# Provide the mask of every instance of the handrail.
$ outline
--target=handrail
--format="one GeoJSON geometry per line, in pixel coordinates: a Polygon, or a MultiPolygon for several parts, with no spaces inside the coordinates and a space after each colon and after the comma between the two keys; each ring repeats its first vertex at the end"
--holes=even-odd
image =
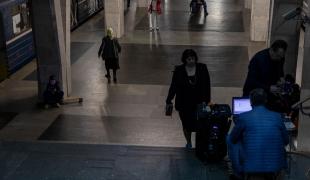
{"type": "Polygon", "coordinates": [[[299,110],[303,113],[302,114],[310,117],[310,112],[305,112],[304,110],[309,107],[303,107],[303,105],[304,103],[309,101],[310,99],[310,97],[306,97],[305,99],[301,100],[290,107],[293,109],[301,109],[299,110]]]}
{"type": "Polygon", "coordinates": [[[298,151],[291,151],[286,153],[290,154],[301,155],[302,156],[310,159],[310,152],[298,151]]]}

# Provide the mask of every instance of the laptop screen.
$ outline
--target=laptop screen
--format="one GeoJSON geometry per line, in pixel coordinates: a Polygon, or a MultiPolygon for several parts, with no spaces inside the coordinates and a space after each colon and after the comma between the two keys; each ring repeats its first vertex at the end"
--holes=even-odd
{"type": "Polygon", "coordinates": [[[232,102],[233,115],[235,115],[245,112],[252,110],[252,109],[251,105],[250,100],[249,98],[239,97],[233,97],[232,102]]]}

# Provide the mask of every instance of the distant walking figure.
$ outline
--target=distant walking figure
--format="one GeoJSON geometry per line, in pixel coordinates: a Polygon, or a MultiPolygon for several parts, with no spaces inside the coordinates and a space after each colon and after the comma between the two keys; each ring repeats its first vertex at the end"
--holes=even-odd
{"type": "Polygon", "coordinates": [[[109,84],[110,82],[110,77],[111,79],[110,73],[110,69],[114,70],[113,71],[113,80],[115,84],[117,82],[117,78],[116,73],[117,69],[120,69],[119,62],[119,54],[121,51],[121,47],[117,39],[113,37],[113,30],[112,28],[108,28],[107,30],[107,34],[102,40],[98,53],[98,57],[102,56],[102,60],[106,61],[105,62],[105,66],[107,73],[105,76],[108,80],[109,84]]]}
{"type": "Polygon", "coordinates": [[[190,5],[191,12],[192,14],[196,14],[201,11],[200,10],[201,5],[203,6],[204,10],[204,16],[207,16],[208,15],[207,6],[206,0],[191,0],[190,5]]]}
{"type": "Polygon", "coordinates": [[[161,13],[161,0],[151,0],[149,6],[148,10],[150,19],[150,29],[151,31],[157,29],[155,30],[159,30],[158,21],[158,15],[162,14],[161,13]]]}

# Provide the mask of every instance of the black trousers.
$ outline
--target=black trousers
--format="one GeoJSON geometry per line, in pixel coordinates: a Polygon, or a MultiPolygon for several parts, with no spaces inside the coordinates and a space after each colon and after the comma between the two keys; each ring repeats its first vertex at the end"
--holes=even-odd
{"type": "Polygon", "coordinates": [[[61,91],[53,92],[54,93],[47,91],[45,91],[43,95],[44,99],[44,103],[47,104],[53,104],[60,103],[63,98],[64,94],[65,93],[61,91]]]}

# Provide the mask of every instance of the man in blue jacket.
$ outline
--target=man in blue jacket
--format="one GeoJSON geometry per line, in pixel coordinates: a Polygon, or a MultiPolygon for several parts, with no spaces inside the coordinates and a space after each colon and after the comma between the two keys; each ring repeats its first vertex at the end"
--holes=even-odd
{"type": "Polygon", "coordinates": [[[261,88],[268,92],[270,91],[270,86],[277,84],[282,77],[284,77],[284,73],[283,68],[285,59],[285,55],[287,48],[287,43],[283,40],[276,40],[271,46],[271,47],[263,50],[255,54],[253,58],[252,58],[248,67],[248,72],[246,80],[243,89],[243,96],[248,96],[250,91],[257,88],[261,88]]]}
{"type": "MultiPolygon", "coordinates": [[[[263,177],[266,179],[273,179],[280,171],[286,167],[286,156],[285,147],[288,143],[289,139],[281,114],[268,110],[265,106],[267,99],[267,95],[263,89],[256,89],[250,92],[250,99],[252,107],[252,110],[239,115],[235,122],[235,126],[228,138],[228,146],[233,153],[230,157],[232,161],[241,159],[240,167],[236,167],[239,169],[242,167],[242,172],[248,176],[258,176],[263,177]],[[241,149],[232,151],[231,148],[235,148],[234,144],[241,149]],[[242,151],[242,157],[237,157],[241,155],[240,151],[242,151]]],[[[232,162],[233,165],[239,163],[232,162]]]]}

